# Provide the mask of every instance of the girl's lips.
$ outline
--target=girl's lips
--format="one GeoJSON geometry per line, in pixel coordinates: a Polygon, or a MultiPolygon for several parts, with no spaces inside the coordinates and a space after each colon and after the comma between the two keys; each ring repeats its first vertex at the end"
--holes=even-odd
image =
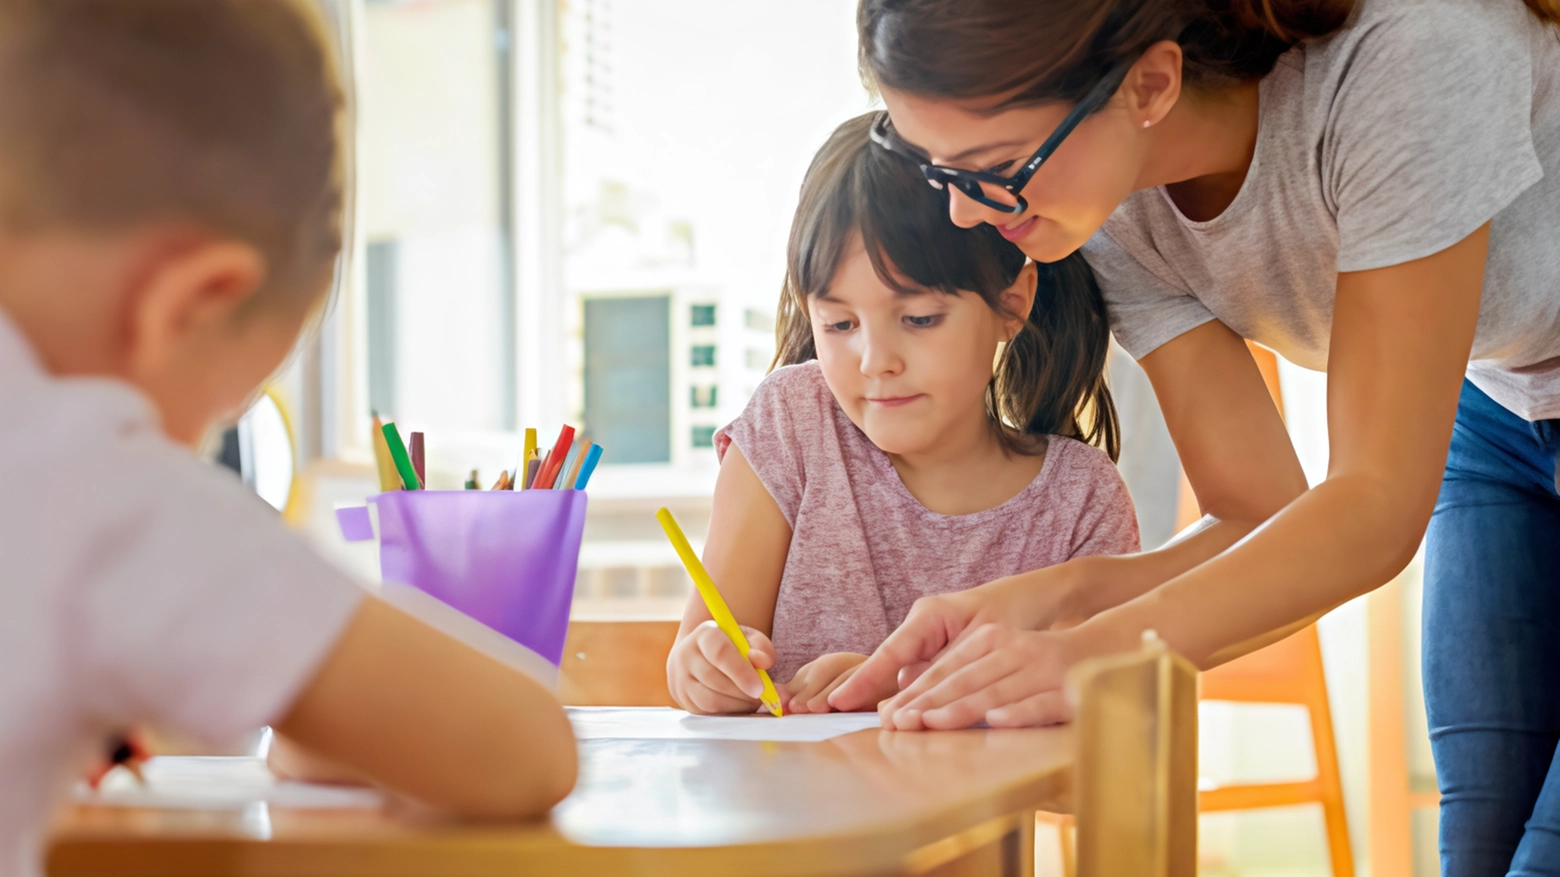
{"type": "Polygon", "coordinates": [[[867,401],[871,404],[886,407],[899,407],[908,404],[921,398],[924,393],[911,396],[875,398],[868,398],[867,401]]]}
{"type": "Polygon", "coordinates": [[[1011,227],[1004,225],[998,226],[999,233],[1010,242],[1015,242],[1024,238],[1033,228],[1040,217],[1036,216],[1011,227]]]}

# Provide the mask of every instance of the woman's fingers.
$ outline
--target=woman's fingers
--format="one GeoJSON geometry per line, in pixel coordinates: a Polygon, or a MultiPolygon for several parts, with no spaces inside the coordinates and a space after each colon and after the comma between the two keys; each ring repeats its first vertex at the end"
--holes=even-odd
{"type": "Polygon", "coordinates": [[[964,612],[953,602],[943,597],[928,597],[917,600],[903,624],[891,634],[848,680],[831,695],[829,703],[835,710],[852,711],[870,708],[881,691],[894,689],[901,668],[933,659],[963,627],[967,620],[964,612]]]}
{"type": "Polygon", "coordinates": [[[925,702],[923,698],[955,674],[994,651],[1014,634],[1012,630],[999,625],[986,624],[951,646],[908,686],[886,702],[890,714],[906,709],[921,710],[948,701],[947,692],[942,692],[940,702],[925,702]]]}
{"type": "Polygon", "coordinates": [[[994,728],[1034,727],[1062,723],[1072,719],[1073,710],[1062,690],[1050,690],[1031,695],[1019,701],[987,711],[986,722],[994,728]]]}
{"type": "Polygon", "coordinates": [[[1012,704],[1035,694],[1037,681],[1034,675],[1025,673],[1021,667],[1013,667],[1013,672],[998,680],[940,706],[921,711],[920,721],[929,730],[948,730],[965,728],[986,720],[988,713],[998,708],[1012,704]]]}

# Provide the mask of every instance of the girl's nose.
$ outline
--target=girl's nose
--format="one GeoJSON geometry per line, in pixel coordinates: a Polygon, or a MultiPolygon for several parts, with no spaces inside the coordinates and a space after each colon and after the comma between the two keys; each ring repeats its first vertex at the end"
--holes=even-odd
{"type": "Polygon", "coordinates": [[[865,377],[876,377],[893,375],[903,371],[903,360],[893,345],[881,337],[875,338],[867,332],[862,332],[863,345],[861,353],[860,370],[865,377]]]}

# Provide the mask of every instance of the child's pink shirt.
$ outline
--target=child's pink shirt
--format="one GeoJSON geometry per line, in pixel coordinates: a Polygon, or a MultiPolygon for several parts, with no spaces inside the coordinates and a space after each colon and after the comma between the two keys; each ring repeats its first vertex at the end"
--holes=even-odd
{"type": "Polygon", "coordinates": [[[1052,436],[1040,473],[1026,488],[996,508],[953,517],[928,510],[905,487],[888,457],[851,422],[826,385],[820,366],[816,361],[777,369],[761,383],[742,415],[715,435],[720,457],[735,442],[794,530],[777,598],[771,637],[778,651],[775,679],[786,682],[809,661],[832,651],[870,654],[905,618],[918,597],[964,590],[1001,577],[1050,566],[1077,556],[1138,552],[1140,539],[1133,505],[1117,468],[1103,451],[1074,439],[1052,436]]]}

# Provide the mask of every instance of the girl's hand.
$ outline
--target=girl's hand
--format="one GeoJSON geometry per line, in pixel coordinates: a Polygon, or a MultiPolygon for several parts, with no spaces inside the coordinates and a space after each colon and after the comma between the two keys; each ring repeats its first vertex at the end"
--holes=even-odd
{"type": "Polygon", "coordinates": [[[762,683],[755,668],[768,670],[775,663],[775,649],[768,637],[759,631],[748,627],[742,628],[750,646],[749,658],[745,660],[729,637],[711,620],[700,623],[679,640],[671,651],[667,664],[668,688],[676,702],[689,712],[700,714],[752,713],[761,706],[762,683]]]}
{"type": "Polygon", "coordinates": [[[1081,578],[1083,563],[1094,558],[1083,558],[1050,568],[1001,579],[968,590],[917,599],[903,624],[893,632],[845,683],[839,686],[828,699],[831,707],[842,712],[873,709],[883,697],[911,685],[943,651],[971,629],[992,621],[1023,629],[1044,628],[1075,614],[1072,597],[1081,578]]]}
{"type": "MultiPolygon", "coordinates": [[[[826,713],[832,710],[828,701],[830,694],[853,675],[868,658],[864,655],[849,653],[830,653],[820,657],[802,667],[784,687],[788,697],[786,711],[792,713],[826,713]]],[[[898,690],[896,686],[880,693],[879,699],[890,696],[898,690]]]]}
{"type": "Polygon", "coordinates": [[[1072,717],[1062,689],[1065,672],[1075,661],[1071,639],[1075,633],[1024,631],[1002,623],[987,623],[972,627],[902,691],[879,706],[884,728],[902,730],[947,730],[967,727],[985,721],[993,727],[1024,727],[1064,722],[1072,717]]]}

